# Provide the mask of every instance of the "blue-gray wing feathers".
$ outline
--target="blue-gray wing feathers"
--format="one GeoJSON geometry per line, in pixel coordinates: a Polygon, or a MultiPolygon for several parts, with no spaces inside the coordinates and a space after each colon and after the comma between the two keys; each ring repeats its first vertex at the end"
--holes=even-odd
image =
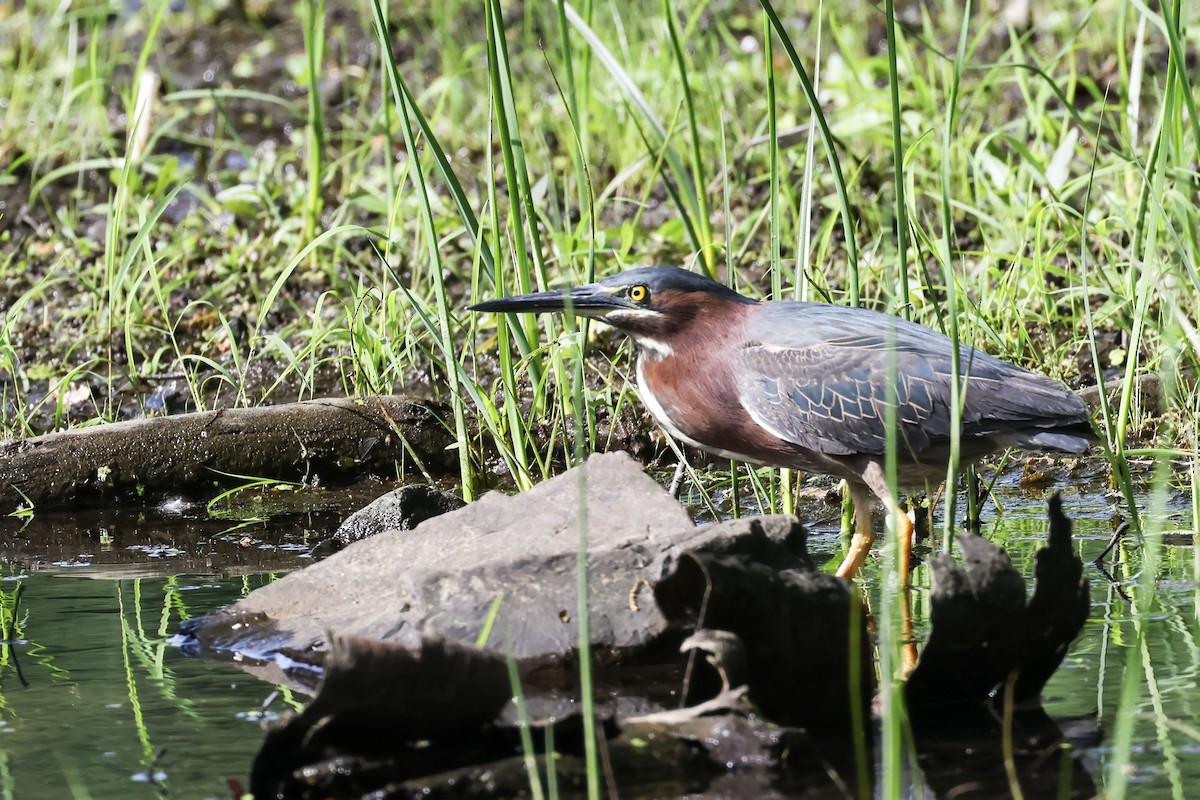
{"type": "MultiPolygon", "coordinates": [[[[740,399],[756,422],[789,442],[832,456],[882,454],[886,447],[890,382],[896,388],[891,398],[904,448],[916,456],[950,438],[951,364],[952,344],[948,338],[929,329],[887,314],[826,304],[781,302],[763,305],[748,323],[741,357],[735,370],[740,399]]],[[[1086,426],[1087,410],[1082,401],[1059,383],[966,346],[960,346],[961,369],[967,376],[963,417],[963,437],[990,436],[1003,443],[1082,452],[1088,441],[1076,432],[1042,433],[1048,429],[1086,426]]]]}

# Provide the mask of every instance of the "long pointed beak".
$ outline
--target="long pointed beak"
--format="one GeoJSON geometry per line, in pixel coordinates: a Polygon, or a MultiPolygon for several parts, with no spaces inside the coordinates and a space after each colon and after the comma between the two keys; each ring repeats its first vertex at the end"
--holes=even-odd
{"type": "Polygon", "coordinates": [[[565,312],[569,306],[576,316],[601,317],[614,310],[631,308],[632,304],[622,295],[603,289],[597,284],[590,284],[566,290],[541,292],[496,299],[468,306],[468,310],[484,312],[511,312],[518,313],[565,312]]]}

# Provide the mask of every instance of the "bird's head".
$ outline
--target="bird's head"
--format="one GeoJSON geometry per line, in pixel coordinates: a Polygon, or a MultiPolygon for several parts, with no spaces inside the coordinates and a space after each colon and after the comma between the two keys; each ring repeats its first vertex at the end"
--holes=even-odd
{"type": "Polygon", "coordinates": [[[691,321],[704,310],[728,304],[753,304],[757,302],[705,277],[676,267],[648,267],[626,271],[594,283],[557,291],[540,292],[503,298],[472,305],[469,310],[492,312],[563,312],[569,309],[576,315],[598,319],[633,337],[642,348],[660,353],[671,349],[671,339],[685,331],[691,321]]]}

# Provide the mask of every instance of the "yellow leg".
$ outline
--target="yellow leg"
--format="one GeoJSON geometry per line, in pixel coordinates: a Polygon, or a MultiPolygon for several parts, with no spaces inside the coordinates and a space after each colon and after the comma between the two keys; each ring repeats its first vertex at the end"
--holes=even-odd
{"type": "MultiPolygon", "coordinates": [[[[871,494],[865,486],[847,483],[854,509],[855,529],[848,552],[837,572],[838,576],[848,580],[859,573],[875,540],[870,510],[871,494]]],[[[902,587],[908,588],[914,527],[908,516],[899,510],[898,505],[889,493],[885,501],[899,528],[896,532],[899,546],[898,569],[902,587]]]]}
{"type": "Polygon", "coordinates": [[[868,556],[875,539],[870,508],[871,495],[863,485],[848,482],[847,486],[851,496],[855,520],[855,530],[847,553],[836,574],[843,579],[850,580],[860,572],[868,556]]]}
{"type": "Polygon", "coordinates": [[[893,519],[897,520],[897,532],[899,552],[897,567],[902,588],[908,589],[910,584],[909,580],[912,546],[914,535],[914,525],[907,515],[898,509],[893,514],[893,519]]]}
{"type": "Polygon", "coordinates": [[[902,588],[909,588],[909,572],[914,529],[912,522],[901,509],[888,484],[881,467],[872,461],[863,472],[863,478],[867,486],[884,504],[890,516],[895,522],[895,533],[898,544],[897,568],[902,588]]]}
{"type": "Polygon", "coordinates": [[[877,463],[871,463],[864,472],[863,477],[871,491],[881,499],[895,523],[895,532],[898,546],[897,567],[898,575],[902,589],[902,633],[904,640],[902,647],[902,668],[906,677],[916,665],[918,657],[912,616],[910,586],[911,553],[915,528],[907,515],[903,513],[888,484],[881,468],[877,463]]]}
{"type": "Polygon", "coordinates": [[[918,654],[914,631],[911,602],[911,593],[906,583],[902,594],[902,628],[903,642],[901,648],[901,652],[903,676],[907,678],[917,664],[918,654]]]}
{"type": "Polygon", "coordinates": [[[911,603],[910,576],[911,553],[914,534],[914,527],[907,515],[902,513],[893,517],[899,521],[897,533],[899,547],[898,568],[902,589],[902,630],[904,641],[902,648],[902,658],[904,677],[908,676],[916,666],[918,656],[916,647],[911,603]]]}

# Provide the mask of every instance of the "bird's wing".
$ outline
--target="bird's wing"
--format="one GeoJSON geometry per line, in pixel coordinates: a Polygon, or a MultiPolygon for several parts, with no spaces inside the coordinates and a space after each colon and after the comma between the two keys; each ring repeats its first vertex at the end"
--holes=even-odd
{"type": "MultiPolygon", "coordinates": [[[[950,435],[951,341],[939,333],[889,315],[865,310],[822,304],[781,302],[765,306],[748,321],[744,347],[735,370],[740,401],[755,420],[780,438],[828,455],[881,454],[886,448],[889,373],[895,375],[893,398],[902,447],[917,455],[950,435]]],[[[963,416],[965,435],[982,435],[1032,427],[1054,427],[1073,414],[1086,420],[1086,408],[1075,396],[1055,382],[963,345],[960,349],[961,370],[969,372],[963,416]]]]}

